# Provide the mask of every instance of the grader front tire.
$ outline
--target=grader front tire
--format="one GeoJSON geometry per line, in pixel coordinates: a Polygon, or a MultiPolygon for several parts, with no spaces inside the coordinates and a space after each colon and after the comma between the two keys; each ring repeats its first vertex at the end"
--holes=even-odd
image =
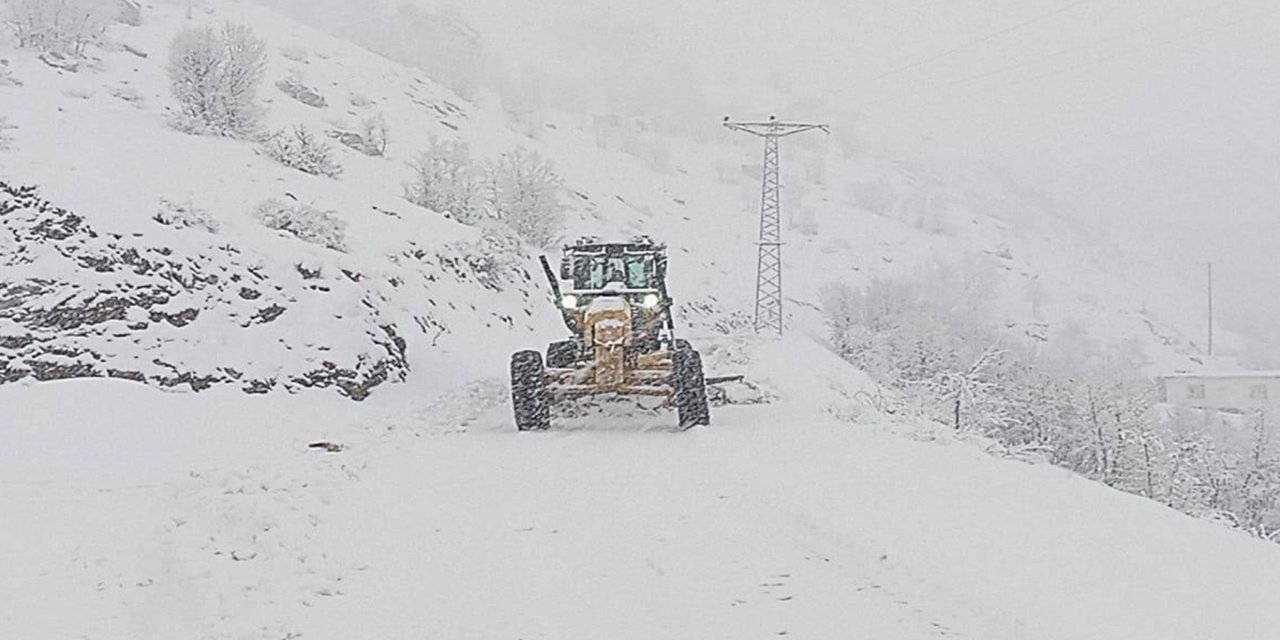
{"type": "Polygon", "coordinates": [[[544,430],[550,427],[550,406],[548,392],[546,387],[545,372],[541,353],[530,350],[513,353],[510,366],[512,400],[516,425],[519,431],[544,430]]]}
{"type": "Polygon", "coordinates": [[[689,347],[673,351],[673,374],[679,426],[683,428],[710,425],[710,412],[700,354],[689,347]]]}

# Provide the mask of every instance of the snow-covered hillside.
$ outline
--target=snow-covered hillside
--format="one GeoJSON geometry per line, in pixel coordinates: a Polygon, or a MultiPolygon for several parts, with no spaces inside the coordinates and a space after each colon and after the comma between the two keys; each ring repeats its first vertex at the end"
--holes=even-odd
{"type": "Polygon", "coordinates": [[[1198,310],[1163,268],[1079,225],[1065,208],[977,167],[944,177],[811,138],[783,143],[788,336],[781,340],[750,335],[760,170],[758,141],[723,131],[712,113],[705,134],[684,139],[605,114],[515,113],[490,95],[468,102],[411,70],[251,4],[227,0],[187,13],[184,5],[145,5],[140,26],[115,25],[77,68],[10,46],[1,56],[0,215],[0,638],[199,639],[394,638],[702,638],[1265,639],[1280,633],[1280,552],[1277,547],[1045,465],[990,455],[993,443],[877,411],[875,384],[824,347],[818,293],[826,283],[907,274],[926,262],[982,256],[1002,275],[991,306],[1010,331],[1045,337],[1075,321],[1102,339],[1137,338],[1159,366],[1187,362],[1198,310]],[[506,378],[509,353],[560,338],[564,332],[530,248],[416,206],[401,197],[411,162],[435,137],[462,140],[484,158],[524,146],[553,161],[564,182],[568,236],[649,234],[668,243],[679,330],[705,354],[710,374],[746,375],[716,397],[712,426],[675,434],[670,411],[578,416],[547,433],[515,433],[506,378]],[[305,126],[320,137],[380,114],[391,130],[385,156],[370,156],[332,142],[342,173],[335,178],[305,174],[263,156],[254,142],[182,134],[168,125],[176,109],[165,72],[170,40],[181,27],[229,21],[251,24],[270,46],[262,97],[268,130],[305,126]],[[256,212],[265,201],[326,211],[328,243],[307,243],[296,228],[268,228],[256,212]]]}
{"type": "MultiPolygon", "coordinates": [[[[514,123],[493,98],[465,102],[418,73],[252,5],[219,2],[187,19],[181,6],[148,6],[142,26],[114,25],[108,45],[72,72],[37,59],[29,50],[12,51],[0,97],[12,140],[0,157],[0,174],[10,185],[38,185],[38,196],[84,220],[85,233],[120,238],[114,252],[173,250],[167,263],[224,279],[210,287],[165,286],[158,299],[130,299],[165,277],[68,257],[80,246],[74,238],[59,239],[62,248],[24,266],[20,280],[58,282],[6,295],[5,378],[123,375],[160,384],[233,384],[250,390],[332,385],[357,398],[384,380],[427,382],[461,362],[478,364],[475,375],[496,371],[511,348],[545,341],[557,322],[532,256],[486,243],[477,230],[407,203],[401,196],[411,162],[434,137],[462,139],[481,157],[526,147],[551,159],[566,183],[562,198],[572,212],[566,235],[648,233],[670,243],[677,300],[724,313],[751,311],[759,170],[757,141],[722,131],[712,119],[698,141],[647,131],[643,123],[563,113],[525,113],[514,123]],[[334,142],[343,172],[337,179],[311,175],[274,163],[249,142],[185,135],[167,126],[176,109],[165,72],[169,42],[181,26],[249,22],[269,45],[266,80],[260,90],[269,131],[304,125],[319,137],[379,114],[391,127],[386,156],[368,157],[334,142]],[[345,252],[314,245],[263,226],[252,211],[269,198],[294,200],[328,212],[345,227],[345,252]],[[80,317],[71,333],[37,320],[49,315],[80,317]]],[[[992,302],[1017,330],[1043,336],[1075,319],[1104,339],[1140,337],[1159,364],[1184,363],[1198,313],[1161,267],[1110,246],[1052,203],[1011,187],[984,170],[944,179],[886,160],[858,157],[818,138],[784,144],[787,279],[793,327],[807,332],[822,330],[813,308],[821,285],[906,272],[922,263],[984,254],[1000,266],[1002,296],[992,302]]],[[[35,218],[11,216],[5,224],[18,236],[31,235],[35,218]]]]}

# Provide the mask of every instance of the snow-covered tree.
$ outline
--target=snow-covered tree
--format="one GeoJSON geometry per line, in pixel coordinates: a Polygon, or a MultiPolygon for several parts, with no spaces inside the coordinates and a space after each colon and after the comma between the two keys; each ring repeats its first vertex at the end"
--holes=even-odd
{"type": "Polygon", "coordinates": [[[925,417],[994,438],[1012,452],[1031,453],[1117,489],[1157,500],[1187,513],[1219,519],[1264,538],[1280,539],[1280,462],[1270,444],[1263,414],[1244,419],[1222,418],[1232,429],[1253,428],[1251,445],[1243,448],[1212,435],[1214,418],[1202,411],[1162,408],[1155,404],[1152,383],[1141,373],[1146,360],[1140,344],[1131,340],[1106,345],[1090,337],[1080,325],[1071,323],[1047,338],[1019,341],[1004,332],[981,305],[992,298],[997,283],[982,262],[966,261],[959,264],[929,264],[903,280],[876,278],[861,289],[837,283],[821,289],[820,300],[834,350],[920,409],[925,417]]]}
{"type": "Polygon", "coordinates": [[[549,161],[542,159],[534,152],[519,148],[485,164],[483,188],[488,216],[510,227],[525,242],[538,247],[546,247],[557,240],[563,227],[565,215],[563,205],[559,202],[560,180],[549,161]]]}
{"type": "Polygon", "coordinates": [[[404,185],[404,197],[412,203],[437,212],[447,213],[464,224],[474,224],[481,219],[483,212],[480,202],[480,173],[472,159],[469,146],[464,141],[452,139],[440,140],[433,136],[428,147],[411,165],[414,171],[413,179],[404,185]]]}
{"type": "Polygon", "coordinates": [[[178,129],[190,133],[240,137],[248,135],[257,129],[262,110],[255,95],[264,70],[266,45],[248,26],[226,23],[219,32],[207,27],[185,28],[171,42],[168,71],[172,92],[179,104],[179,115],[174,124],[178,129]]]}
{"type": "Polygon", "coordinates": [[[12,30],[19,46],[75,57],[82,57],[86,47],[102,36],[111,21],[119,10],[119,3],[115,0],[10,0],[0,5],[3,9],[3,22],[12,30]]]}
{"type": "Polygon", "coordinates": [[[823,289],[822,301],[833,344],[839,353],[890,386],[914,396],[919,406],[932,418],[956,426],[983,432],[1000,429],[1007,419],[1007,402],[998,392],[1004,352],[998,345],[1002,337],[980,301],[990,299],[995,283],[989,262],[973,258],[957,264],[934,263],[920,267],[910,279],[896,280],[877,278],[860,291],[840,284],[823,289]]]}
{"type": "Polygon", "coordinates": [[[1270,439],[1270,430],[1267,425],[1265,412],[1259,411],[1248,418],[1252,428],[1251,447],[1237,471],[1240,485],[1239,505],[1236,512],[1240,526],[1251,533],[1269,539],[1280,535],[1280,463],[1271,452],[1270,439]]]}

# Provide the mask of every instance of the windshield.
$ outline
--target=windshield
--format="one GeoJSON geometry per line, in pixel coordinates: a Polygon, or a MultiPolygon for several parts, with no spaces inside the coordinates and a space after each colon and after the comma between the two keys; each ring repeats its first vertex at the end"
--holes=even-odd
{"type": "Polygon", "coordinates": [[[575,258],[574,279],[574,288],[580,290],[601,290],[610,282],[621,282],[626,289],[645,289],[654,287],[654,257],[650,255],[624,255],[620,256],[588,255],[575,258]]]}

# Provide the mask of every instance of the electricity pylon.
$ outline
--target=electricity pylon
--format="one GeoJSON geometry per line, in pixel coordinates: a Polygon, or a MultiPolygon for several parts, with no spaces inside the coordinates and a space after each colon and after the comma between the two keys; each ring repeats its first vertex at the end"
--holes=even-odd
{"type": "Polygon", "coordinates": [[[771,329],[781,336],[783,332],[781,238],[779,186],[778,138],[817,129],[829,134],[828,124],[781,123],[772,115],[767,122],[743,122],[731,121],[727,115],[722,123],[726,128],[764,138],[765,142],[756,292],[754,329],[758,334],[763,329],[771,329]]]}

